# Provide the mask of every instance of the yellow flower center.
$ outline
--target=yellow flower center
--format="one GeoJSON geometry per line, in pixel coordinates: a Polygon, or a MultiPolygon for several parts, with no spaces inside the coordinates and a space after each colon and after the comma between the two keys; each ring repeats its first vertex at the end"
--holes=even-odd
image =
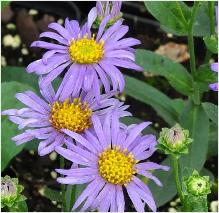
{"type": "Polygon", "coordinates": [[[90,39],[87,38],[87,34],[82,38],[80,38],[80,37],[76,40],[73,39],[71,44],[69,48],[69,52],[72,60],[73,61],[80,64],[91,64],[99,62],[102,58],[104,54],[104,48],[103,50],[104,41],[102,41],[98,43],[95,39],[94,37],[95,35],[90,39]]]}
{"type": "Polygon", "coordinates": [[[138,171],[134,168],[137,162],[131,153],[127,154],[127,150],[126,149],[122,151],[121,151],[119,146],[114,146],[114,148],[109,148],[107,149],[99,155],[98,166],[99,173],[103,179],[104,178],[107,182],[114,184],[126,185],[126,184],[132,180],[132,176],[138,171]]]}
{"type": "Polygon", "coordinates": [[[86,102],[82,102],[81,103],[80,98],[75,98],[71,104],[68,98],[63,103],[56,101],[52,106],[51,112],[50,121],[53,127],[59,131],[61,129],[66,129],[71,130],[75,132],[80,133],[91,126],[91,122],[90,118],[92,114],[92,110],[91,110],[86,102]]]}

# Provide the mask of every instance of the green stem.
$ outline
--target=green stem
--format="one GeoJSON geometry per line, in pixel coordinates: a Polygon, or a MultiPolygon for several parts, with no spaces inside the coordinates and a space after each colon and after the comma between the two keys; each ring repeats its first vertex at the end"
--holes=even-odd
{"type": "Polygon", "coordinates": [[[190,56],[190,67],[193,80],[193,90],[194,88],[193,99],[194,103],[198,105],[200,104],[200,93],[199,88],[195,84],[194,80],[196,73],[196,63],[195,56],[194,45],[193,30],[193,26],[196,15],[198,10],[199,4],[199,2],[195,2],[193,7],[191,17],[188,26],[188,44],[190,56]]]}
{"type": "Polygon", "coordinates": [[[199,6],[199,2],[195,2],[192,10],[191,18],[189,22],[188,29],[188,41],[190,57],[190,66],[191,72],[193,76],[194,77],[196,70],[196,65],[195,58],[194,47],[193,30],[193,26],[196,14],[197,14],[198,6],[199,6]]]}
{"type": "Polygon", "coordinates": [[[172,156],[172,161],[173,171],[174,173],[176,186],[179,197],[182,205],[183,205],[183,197],[182,190],[180,182],[179,172],[179,168],[178,159],[174,156],[172,156]]]}
{"type": "MultiPolygon", "coordinates": [[[[214,8],[214,1],[210,2],[208,2],[208,11],[209,15],[210,27],[210,35],[216,34],[215,33],[215,23],[214,8]]],[[[210,51],[207,49],[204,61],[204,63],[208,63],[212,55],[211,51],[210,51]]]]}
{"type": "MultiPolygon", "coordinates": [[[[62,198],[63,202],[62,203],[62,211],[65,212],[66,210],[66,206],[65,191],[65,185],[63,184],[61,184],[62,198]]],[[[61,155],[60,157],[60,168],[63,169],[64,169],[64,159],[61,155]]]]}

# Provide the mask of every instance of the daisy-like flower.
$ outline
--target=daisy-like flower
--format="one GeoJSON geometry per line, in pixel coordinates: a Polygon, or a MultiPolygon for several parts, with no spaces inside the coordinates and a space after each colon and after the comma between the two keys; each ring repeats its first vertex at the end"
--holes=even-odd
{"type": "Polygon", "coordinates": [[[92,12],[97,14],[97,19],[96,17],[95,23],[98,27],[99,26],[101,22],[106,16],[110,15],[110,19],[107,25],[107,26],[111,26],[113,24],[122,17],[121,9],[122,3],[122,1],[97,1],[96,3],[96,7],[91,9],[93,10],[92,12]]]}
{"type": "MultiPolygon", "coordinates": [[[[214,91],[218,91],[218,82],[214,83],[213,83],[209,85],[209,88],[214,91]]],[[[211,70],[215,72],[218,72],[218,63],[212,63],[211,66],[211,70]]]]}
{"type": "Polygon", "coordinates": [[[168,167],[150,162],[144,162],[154,153],[157,142],[154,135],[142,135],[141,131],[148,126],[151,122],[145,122],[138,125],[132,125],[125,128],[119,128],[118,114],[114,111],[111,117],[106,117],[105,121],[101,122],[97,116],[93,116],[92,119],[94,126],[94,131],[86,130],[83,136],[69,130],[62,130],[83,147],[75,146],[68,138],[66,142],[67,148],[60,147],[56,147],[56,152],[79,166],[78,168],[64,169],[56,169],[57,172],[66,176],[57,178],[57,182],[64,184],[81,184],[88,183],[87,187],[78,198],[73,207],[73,210],[77,209],[83,202],[83,206],[79,211],[85,211],[88,209],[97,209],[102,212],[106,212],[109,210],[113,212],[123,212],[125,209],[124,190],[126,190],[134,206],[137,211],[144,212],[145,203],[154,211],[156,211],[156,205],[149,187],[136,175],[146,176],[144,177],[151,179],[161,186],[161,182],[156,177],[152,175],[151,170],[159,169],[168,170],[168,167]]]}
{"type": "Polygon", "coordinates": [[[108,29],[104,31],[111,16],[109,15],[102,20],[96,35],[91,33],[91,27],[96,18],[97,14],[92,10],[88,15],[88,21],[80,28],[79,23],[75,20],[70,21],[66,18],[64,27],[56,23],[51,23],[48,27],[55,31],[51,32],[45,32],[40,35],[41,38],[45,37],[53,39],[59,43],[57,44],[41,41],[34,41],[31,46],[49,50],[43,55],[42,59],[35,61],[28,65],[27,70],[30,73],[35,72],[36,74],[43,75],[43,79],[41,87],[44,87],[66,69],[67,71],[60,87],[65,91],[65,98],[71,94],[76,95],[76,93],[82,89],[85,91],[93,90],[96,97],[99,98],[100,94],[100,88],[99,79],[104,87],[106,94],[111,90],[111,84],[114,91],[118,90],[123,91],[125,83],[123,75],[117,67],[121,67],[140,71],[144,70],[135,63],[135,56],[133,46],[140,44],[140,41],[131,37],[127,38],[122,38],[128,31],[128,26],[123,25],[123,20],[119,20],[108,29]]]}
{"type": "Polygon", "coordinates": [[[6,110],[1,113],[4,115],[8,115],[10,120],[14,123],[18,124],[18,129],[26,129],[23,133],[11,138],[18,145],[28,142],[35,138],[42,140],[38,147],[38,152],[41,157],[53,151],[55,147],[62,144],[66,135],[61,129],[65,129],[82,134],[87,129],[92,128],[92,116],[96,115],[103,119],[104,115],[110,113],[113,108],[118,107],[121,117],[124,116],[130,115],[130,112],[125,111],[128,106],[124,105],[116,99],[110,97],[114,94],[102,95],[101,94],[99,102],[91,92],[86,93],[82,91],[79,96],[70,96],[63,100],[63,93],[59,94],[59,89],[56,94],[51,84],[40,91],[43,99],[38,96],[32,91],[27,91],[23,93],[17,93],[16,98],[27,106],[27,108],[6,110]]]}

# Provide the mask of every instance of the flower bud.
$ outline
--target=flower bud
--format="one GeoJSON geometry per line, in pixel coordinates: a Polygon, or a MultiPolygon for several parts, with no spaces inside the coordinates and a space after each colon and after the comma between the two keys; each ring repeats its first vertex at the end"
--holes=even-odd
{"type": "Polygon", "coordinates": [[[18,202],[24,201],[26,199],[24,195],[19,194],[23,191],[24,187],[18,184],[18,179],[16,178],[11,178],[8,176],[6,176],[1,178],[1,206],[2,208],[6,206],[10,208],[18,202]]]}
{"type": "Polygon", "coordinates": [[[181,128],[182,127],[178,124],[176,124],[176,125],[169,129],[167,128],[162,128],[162,131],[160,132],[160,136],[158,140],[159,143],[158,144],[157,148],[164,151],[166,155],[167,154],[171,154],[177,156],[175,157],[179,157],[181,153],[182,154],[187,154],[188,152],[188,144],[192,142],[192,140],[193,139],[189,138],[189,131],[181,128]]]}
{"type": "Polygon", "coordinates": [[[192,174],[189,178],[185,178],[185,182],[186,190],[188,194],[191,194],[195,196],[201,196],[209,194],[211,192],[210,188],[209,177],[207,176],[200,176],[198,172],[195,169],[192,174]]]}
{"type": "Polygon", "coordinates": [[[122,1],[97,1],[96,5],[97,13],[97,17],[94,24],[94,28],[98,28],[103,19],[107,16],[110,15],[110,19],[106,27],[107,28],[114,24],[114,23],[122,17],[121,9],[122,3],[122,1]]]}

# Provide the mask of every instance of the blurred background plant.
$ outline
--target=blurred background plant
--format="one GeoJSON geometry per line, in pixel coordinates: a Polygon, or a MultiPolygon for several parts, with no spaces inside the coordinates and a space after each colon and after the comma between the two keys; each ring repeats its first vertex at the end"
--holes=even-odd
{"type": "MultiPolygon", "coordinates": [[[[162,127],[172,127],[177,122],[184,128],[189,130],[193,142],[189,148],[189,154],[180,159],[181,174],[185,173],[185,167],[199,171],[201,175],[210,176],[211,185],[211,193],[208,197],[211,211],[217,211],[217,181],[218,177],[217,168],[217,141],[218,135],[217,110],[217,93],[209,90],[207,84],[217,82],[217,75],[210,70],[210,63],[217,61],[217,53],[212,50],[211,45],[217,37],[215,30],[215,2],[202,2],[197,6],[195,17],[191,17],[193,2],[148,2],[123,2],[122,11],[125,22],[130,28],[129,34],[142,42],[136,53],[137,62],[144,67],[145,71],[137,74],[129,71],[124,71],[126,78],[126,88],[123,94],[118,95],[119,99],[129,104],[134,117],[124,118],[123,122],[129,124],[149,120],[153,122],[153,127],[148,131],[158,135],[162,127]],[[189,65],[192,57],[191,71],[189,65]],[[193,56],[193,41],[195,54],[193,56]]],[[[3,0],[1,13],[2,23],[2,53],[1,57],[2,75],[2,110],[9,108],[16,108],[21,106],[14,97],[15,93],[29,89],[37,91],[37,76],[25,73],[25,67],[31,62],[39,58],[42,53],[37,49],[29,47],[32,42],[37,39],[40,33],[47,30],[47,25],[52,22],[63,24],[66,17],[84,22],[89,11],[95,4],[95,2],[11,2],[6,4],[3,0]]],[[[1,148],[2,156],[1,163],[2,175],[9,175],[13,177],[17,176],[24,187],[24,194],[28,198],[27,203],[29,211],[60,211],[61,195],[58,190],[60,186],[56,182],[57,173],[53,171],[59,163],[55,152],[46,157],[39,157],[36,152],[37,140],[17,148],[10,138],[18,133],[17,127],[2,116],[2,144],[1,148]]],[[[172,170],[168,174],[160,172],[155,172],[163,183],[164,187],[158,188],[150,180],[144,180],[152,190],[158,207],[158,211],[175,211],[180,204],[176,192],[172,170]]],[[[152,160],[166,165],[170,164],[170,159],[159,151],[152,160]]],[[[66,197],[73,202],[83,188],[74,186],[75,197],[70,196],[66,197]]],[[[127,211],[133,211],[130,201],[126,207],[127,211]]]]}

